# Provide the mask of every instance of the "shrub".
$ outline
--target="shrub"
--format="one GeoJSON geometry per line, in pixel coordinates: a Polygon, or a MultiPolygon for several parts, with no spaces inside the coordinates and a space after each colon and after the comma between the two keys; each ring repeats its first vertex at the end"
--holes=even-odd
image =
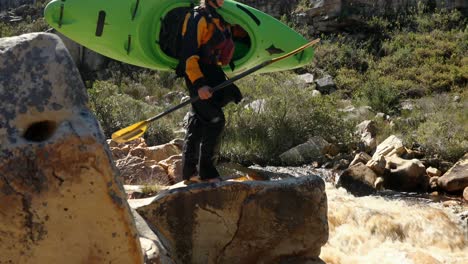
{"type": "Polygon", "coordinates": [[[154,101],[159,100],[168,93],[174,91],[185,91],[185,85],[181,82],[183,82],[182,78],[176,79],[174,73],[170,72],[163,72],[146,69],[134,66],[124,65],[117,62],[113,62],[109,64],[111,75],[106,81],[113,83],[119,87],[119,92],[130,95],[133,99],[142,100],[148,96],[154,97],[154,101]]]}
{"type": "Polygon", "coordinates": [[[15,34],[14,29],[10,26],[9,25],[2,22],[0,22],[0,38],[8,37],[16,35],[15,34]]]}
{"type": "MultiPolygon", "coordinates": [[[[303,143],[309,138],[315,136],[321,136],[331,143],[350,143],[353,124],[344,121],[336,107],[335,98],[329,97],[313,97],[310,90],[296,88],[293,82],[284,82],[284,80],[291,80],[291,76],[286,74],[278,74],[268,75],[255,76],[255,87],[256,93],[245,93],[248,97],[252,96],[249,101],[257,99],[265,99],[264,111],[256,111],[250,108],[245,109],[246,103],[238,105],[231,105],[226,108],[227,124],[222,146],[222,155],[237,162],[246,163],[254,162],[260,164],[280,164],[278,156],[285,151],[299,144],[303,143]]],[[[252,79],[244,82],[252,83],[252,79]]]]}
{"type": "Polygon", "coordinates": [[[374,73],[368,76],[365,83],[361,88],[357,90],[355,96],[358,102],[370,106],[374,110],[378,112],[382,112],[388,114],[394,114],[398,113],[398,109],[399,103],[400,92],[395,88],[393,83],[387,80],[379,75],[374,73]]]}
{"type": "Polygon", "coordinates": [[[141,190],[141,192],[145,198],[146,197],[154,196],[160,192],[165,189],[166,186],[157,184],[153,184],[155,185],[144,185],[141,190]]]}
{"type": "Polygon", "coordinates": [[[416,143],[424,148],[429,156],[438,156],[443,159],[455,162],[468,151],[468,98],[466,93],[461,95],[461,103],[453,102],[453,95],[446,94],[440,95],[436,98],[432,97],[426,97],[419,99],[413,101],[415,110],[403,113],[404,115],[400,118],[395,119],[393,127],[383,122],[378,123],[379,131],[379,138],[382,139],[391,134],[399,134],[404,140],[406,145],[410,146],[414,143],[416,143]]]}
{"type": "Polygon", "coordinates": [[[335,77],[335,82],[339,90],[343,90],[348,93],[352,93],[352,92],[357,90],[364,85],[365,79],[364,81],[364,76],[355,70],[346,68],[342,68],[337,71],[336,79],[335,77]]]}
{"type": "MultiPolygon", "coordinates": [[[[100,123],[106,137],[110,138],[113,132],[145,119],[161,111],[158,107],[149,105],[141,101],[134,99],[127,95],[118,93],[119,88],[111,83],[102,81],[97,81],[94,85],[92,89],[88,90],[90,99],[90,106],[100,123]]],[[[167,122],[162,121],[155,122],[149,126],[147,131],[144,136],[149,145],[155,145],[165,143],[173,139],[173,131],[177,123],[171,121],[167,122]]]]}
{"type": "Polygon", "coordinates": [[[367,53],[365,49],[361,47],[352,39],[341,36],[325,38],[317,47],[314,59],[314,64],[325,70],[325,71],[333,76],[336,76],[337,72],[340,68],[346,68],[355,70],[361,73],[365,72],[369,68],[369,63],[372,59],[371,55],[367,53]]]}
{"type": "Polygon", "coordinates": [[[457,161],[464,153],[468,152],[468,95],[465,90],[460,103],[453,102],[453,95],[444,94],[434,98],[426,98],[416,101],[417,110],[409,116],[418,119],[423,120],[419,125],[412,127],[413,132],[408,138],[420,144],[428,150],[429,154],[433,155],[438,154],[443,158],[452,161],[457,161]]]}
{"type": "Polygon", "coordinates": [[[411,14],[410,19],[413,20],[417,31],[422,32],[430,32],[437,29],[448,31],[455,29],[463,29],[463,26],[466,25],[466,17],[463,16],[461,12],[457,10],[437,9],[429,13],[424,13],[421,9],[411,14]]]}
{"type": "Polygon", "coordinates": [[[435,113],[429,117],[427,121],[421,124],[416,130],[414,140],[426,148],[429,154],[433,155],[437,155],[447,160],[455,162],[468,151],[468,129],[467,125],[468,119],[468,111],[463,112],[457,112],[447,116],[448,113],[435,113]]]}
{"type": "Polygon", "coordinates": [[[11,24],[0,22],[0,38],[6,37],[10,37],[33,32],[43,32],[47,30],[48,26],[44,19],[45,18],[40,18],[33,20],[29,17],[27,17],[24,21],[13,24],[11,24]]]}

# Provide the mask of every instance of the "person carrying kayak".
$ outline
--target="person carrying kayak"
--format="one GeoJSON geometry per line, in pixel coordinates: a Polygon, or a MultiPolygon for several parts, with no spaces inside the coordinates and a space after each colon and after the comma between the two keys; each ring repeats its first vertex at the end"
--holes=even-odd
{"type": "Polygon", "coordinates": [[[226,76],[221,67],[230,63],[234,50],[234,43],[232,39],[232,27],[215,11],[224,4],[224,0],[201,0],[200,5],[194,8],[185,18],[182,28],[182,42],[179,66],[185,78],[186,85],[191,97],[199,96],[201,100],[192,103],[192,108],[189,115],[182,154],[183,168],[183,179],[188,183],[201,181],[214,182],[220,181],[220,176],[215,166],[218,154],[221,135],[225,125],[225,118],[222,108],[232,101],[237,103],[241,101],[242,95],[238,87],[233,84],[213,93],[210,89],[226,81],[226,76]]]}

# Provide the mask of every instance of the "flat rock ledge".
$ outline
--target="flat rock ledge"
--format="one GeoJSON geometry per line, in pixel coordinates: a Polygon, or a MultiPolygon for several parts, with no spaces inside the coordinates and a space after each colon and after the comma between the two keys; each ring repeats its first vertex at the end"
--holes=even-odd
{"type": "Polygon", "coordinates": [[[167,251],[168,256],[177,263],[324,263],[318,258],[321,248],[328,240],[327,200],[324,181],[319,176],[310,176],[277,181],[259,181],[208,183],[193,184],[188,186],[180,183],[159,194],[151,201],[147,198],[136,210],[145,219],[155,232],[167,251]]]}

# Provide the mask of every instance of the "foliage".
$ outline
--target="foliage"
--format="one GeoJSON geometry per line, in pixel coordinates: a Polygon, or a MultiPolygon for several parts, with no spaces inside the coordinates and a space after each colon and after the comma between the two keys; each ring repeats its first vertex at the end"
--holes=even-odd
{"type": "Polygon", "coordinates": [[[468,33],[467,20],[457,11],[436,10],[432,13],[425,13],[422,6],[407,15],[394,20],[379,17],[370,18],[366,30],[384,32],[380,35],[371,34],[369,38],[364,40],[352,35],[337,35],[323,36],[324,40],[317,49],[314,67],[318,67],[335,77],[337,87],[342,93],[358,101],[371,104],[375,111],[383,111],[388,114],[396,114],[397,99],[408,97],[417,97],[451,91],[460,91],[468,86],[468,67],[467,63],[468,51],[468,33]],[[380,44],[375,47],[376,39],[382,37],[376,41],[380,44]]]}
{"type": "MultiPolygon", "coordinates": [[[[139,100],[134,99],[128,95],[118,93],[119,88],[117,86],[105,81],[99,81],[94,83],[93,89],[88,90],[90,101],[90,106],[100,123],[105,135],[109,138],[113,132],[154,115],[163,110],[155,106],[149,105],[139,100]]],[[[162,121],[155,122],[149,126],[148,130],[145,134],[145,139],[149,145],[155,145],[165,143],[173,139],[173,132],[177,125],[177,122],[167,122],[162,121]]]]}
{"type": "Polygon", "coordinates": [[[466,90],[463,94],[457,95],[442,94],[437,97],[426,97],[414,100],[414,110],[407,113],[403,113],[402,117],[397,119],[392,129],[394,133],[400,134],[405,140],[409,144],[415,143],[422,146],[428,153],[429,155],[438,156],[444,159],[455,162],[468,151],[468,94],[466,90]],[[454,101],[454,96],[459,96],[461,101],[454,101]]]}
{"type": "Polygon", "coordinates": [[[444,32],[437,30],[424,34],[409,33],[405,34],[398,34],[390,41],[384,42],[383,49],[385,55],[376,65],[376,70],[380,71],[386,76],[390,76],[394,80],[405,80],[411,83],[412,87],[418,86],[428,94],[444,92],[454,89],[459,89],[466,86],[468,82],[468,73],[466,65],[463,65],[462,59],[468,55],[468,50],[465,43],[468,39],[468,31],[458,31],[444,32]]]}
{"type": "Polygon", "coordinates": [[[20,22],[16,24],[11,24],[0,22],[0,38],[6,37],[10,37],[27,33],[34,32],[43,32],[47,30],[48,29],[48,25],[47,24],[43,18],[39,18],[35,20],[32,20],[31,17],[27,17],[25,21],[20,22]]]}
{"type": "Polygon", "coordinates": [[[319,46],[317,46],[314,65],[318,66],[333,76],[337,76],[337,71],[343,68],[352,69],[360,73],[364,73],[369,67],[369,61],[373,61],[372,55],[367,52],[364,46],[357,41],[348,39],[344,36],[330,36],[332,37],[322,36],[323,40],[319,46]]]}
{"type": "Polygon", "coordinates": [[[45,21],[44,17],[41,17],[43,8],[45,7],[47,0],[37,0],[35,4],[32,9],[34,11],[33,14],[29,14],[24,17],[22,21],[9,23],[0,22],[0,38],[14,36],[32,32],[42,32],[46,31],[49,27],[45,21]]]}
{"type": "Polygon", "coordinates": [[[426,12],[428,11],[423,5],[419,5],[417,9],[412,12],[408,20],[408,24],[412,26],[419,32],[430,32],[436,30],[448,31],[455,30],[462,30],[466,27],[467,19],[461,12],[456,10],[450,11],[446,9],[437,9],[432,12],[426,12]]]}
{"type": "Polygon", "coordinates": [[[347,143],[351,141],[350,137],[352,125],[341,118],[341,113],[337,111],[336,104],[333,97],[313,97],[310,89],[299,89],[292,80],[293,76],[287,73],[265,74],[249,78],[240,84],[245,94],[249,97],[247,101],[239,105],[231,105],[226,109],[226,113],[228,122],[222,146],[222,155],[232,160],[247,164],[251,162],[262,164],[279,164],[278,156],[288,149],[304,142],[309,138],[315,136],[320,136],[333,143],[347,143]],[[263,108],[255,108],[248,104],[256,100],[264,100],[263,108]]]}
{"type": "Polygon", "coordinates": [[[378,128],[377,141],[381,142],[389,136],[393,134],[397,135],[404,140],[406,147],[418,146],[425,152],[428,157],[438,157],[444,160],[455,162],[468,151],[468,94],[466,90],[463,94],[443,94],[436,97],[424,97],[419,99],[409,100],[415,109],[411,110],[403,110],[400,116],[394,118],[390,121],[376,118],[376,127],[378,128]],[[456,96],[460,97],[460,101],[453,101],[456,96]]]}
{"type": "Polygon", "coordinates": [[[159,193],[160,191],[164,190],[165,186],[156,184],[154,185],[144,185],[141,191],[144,196],[144,197],[148,197],[153,196],[159,193]]]}
{"type": "Polygon", "coordinates": [[[394,82],[388,81],[380,75],[373,74],[369,76],[365,81],[362,87],[358,88],[355,95],[357,100],[362,102],[362,103],[371,107],[374,111],[381,112],[389,114],[394,114],[398,111],[399,103],[399,91],[395,87],[394,82]]]}

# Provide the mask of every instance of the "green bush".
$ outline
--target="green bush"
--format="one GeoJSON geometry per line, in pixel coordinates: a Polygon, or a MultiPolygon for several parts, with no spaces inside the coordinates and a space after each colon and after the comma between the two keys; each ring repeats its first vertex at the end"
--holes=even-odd
{"type": "Polygon", "coordinates": [[[13,24],[6,23],[0,22],[0,38],[6,37],[10,37],[28,33],[35,32],[42,32],[46,31],[49,27],[47,23],[45,22],[44,18],[39,18],[35,20],[33,20],[29,17],[27,17],[24,21],[13,24]]]}
{"type": "Polygon", "coordinates": [[[177,91],[181,91],[185,92],[185,85],[182,78],[176,79],[174,72],[164,71],[161,72],[123,64],[116,62],[111,62],[108,67],[111,75],[105,80],[119,86],[119,92],[129,95],[133,98],[139,100],[144,100],[147,96],[152,97],[152,101],[161,100],[163,96],[170,92],[177,91]]]}
{"type": "Polygon", "coordinates": [[[400,96],[400,91],[397,90],[392,82],[377,74],[369,75],[364,84],[361,88],[356,91],[355,96],[357,100],[361,104],[367,105],[371,107],[374,111],[381,112],[388,114],[394,114],[398,113],[399,100],[400,96]]]}
{"type": "Polygon", "coordinates": [[[468,56],[468,32],[467,19],[463,17],[459,11],[436,10],[432,13],[428,13],[426,7],[420,6],[413,11],[392,19],[388,18],[374,17],[370,19],[365,29],[371,32],[378,31],[380,35],[371,34],[364,40],[358,35],[337,35],[322,36],[323,40],[317,48],[314,63],[311,67],[318,67],[335,77],[338,90],[342,90],[346,96],[366,86],[365,82],[371,82],[367,86],[375,85],[376,78],[370,77],[379,75],[378,82],[391,84],[404,96],[408,90],[420,90],[422,94],[428,94],[462,90],[467,87],[468,79],[468,68],[466,60],[468,56]]]}
{"type": "Polygon", "coordinates": [[[466,91],[461,96],[460,102],[453,102],[454,95],[448,94],[443,94],[436,97],[426,97],[413,100],[414,110],[401,113],[402,116],[395,119],[392,126],[385,122],[378,122],[379,136],[380,141],[392,134],[400,135],[404,140],[406,146],[410,146],[416,143],[422,146],[427,153],[427,156],[439,156],[440,158],[454,162],[463,156],[468,150],[468,95],[466,91]]]}
{"type": "Polygon", "coordinates": [[[242,82],[240,86],[245,87],[244,92],[249,101],[239,105],[231,105],[226,108],[226,115],[228,121],[221,150],[223,156],[235,161],[246,164],[252,163],[265,164],[280,164],[278,156],[285,151],[299,144],[303,143],[309,138],[315,136],[321,136],[331,143],[348,143],[352,141],[351,137],[353,124],[347,122],[342,119],[341,113],[337,109],[334,97],[313,97],[310,89],[299,89],[291,81],[294,77],[286,73],[276,74],[265,74],[242,82]],[[262,98],[265,102],[263,111],[256,111],[245,104],[262,98]]]}
{"type": "Polygon", "coordinates": [[[468,129],[467,125],[468,119],[468,111],[463,112],[446,113],[435,113],[429,117],[427,121],[421,124],[416,130],[414,140],[424,146],[430,155],[437,155],[443,158],[443,159],[455,162],[468,151],[468,129]]]}
{"type": "Polygon", "coordinates": [[[460,11],[456,10],[437,9],[432,12],[424,12],[423,10],[419,9],[411,15],[409,19],[413,21],[414,25],[419,32],[430,32],[437,29],[447,31],[454,29],[463,29],[463,27],[466,23],[467,20],[460,11]]]}
{"type": "Polygon", "coordinates": [[[335,78],[335,82],[340,91],[344,91],[345,93],[350,94],[354,91],[355,91],[359,89],[364,85],[365,81],[365,76],[359,73],[359,72],[354,69],[345,68],[342,68],[338,69],[337,74],[335,78]]]}
{"type": "MultiPolygon", "coordinates": [[[[315,65],[319,66],[322,69],[333,76],[336,76],[339,69],[344,68],[352,69],[360,73],[365,72],[369,66],[369,61],[372,61],[372,55],[370,54],[355,41],[351,39],[341,36],[336,37],[332,36],[329,40],[326,36],[316,49],[316,53],[314,59],[314,63],[311,67],[315,65]]],[[[313,69],[309,70],[313,72],[313,69]]]]}
{"type": "MultiPolygon", "coordinates": [[[[90,101],[90,106],[99,121],[104,133],[106,137],[110,138],[111,134],[118,130],[145,119],[162,111],[159,107],[149,105],[139,100],[134,99],[128,95],[118,93],[119,88],[111,83],[102,81],[98,81],[94,83],[93,89],[88,90],[90,101]]],[[[160,120],[162,121],[152,123],[145,134],[145,138],[148,145],[155,145],[168,142],[174,138],[173,132],[178,123],[171,120],[160,120]]]]}
{"type": "Polygon", "coordinates": [[[408,138],[420,144],[427,149],[430,154],[439,156],[445,159],[455,162],[468,151],[468,93],[464,92],[459,103],[453,101],[453,95],[441,95],[435,98],[422,98],[416,102],[417,110],[410,114],[410,118],[422,120],[418,125],[412,128],[413,133],[408,135],[408,138]]]}
{"type": "Polygon", "coordinates": [[[14,36],[15,33],[13,28],[7,24],[0,22],[0,38],[8,37],[13,36],[14,36]]]}

